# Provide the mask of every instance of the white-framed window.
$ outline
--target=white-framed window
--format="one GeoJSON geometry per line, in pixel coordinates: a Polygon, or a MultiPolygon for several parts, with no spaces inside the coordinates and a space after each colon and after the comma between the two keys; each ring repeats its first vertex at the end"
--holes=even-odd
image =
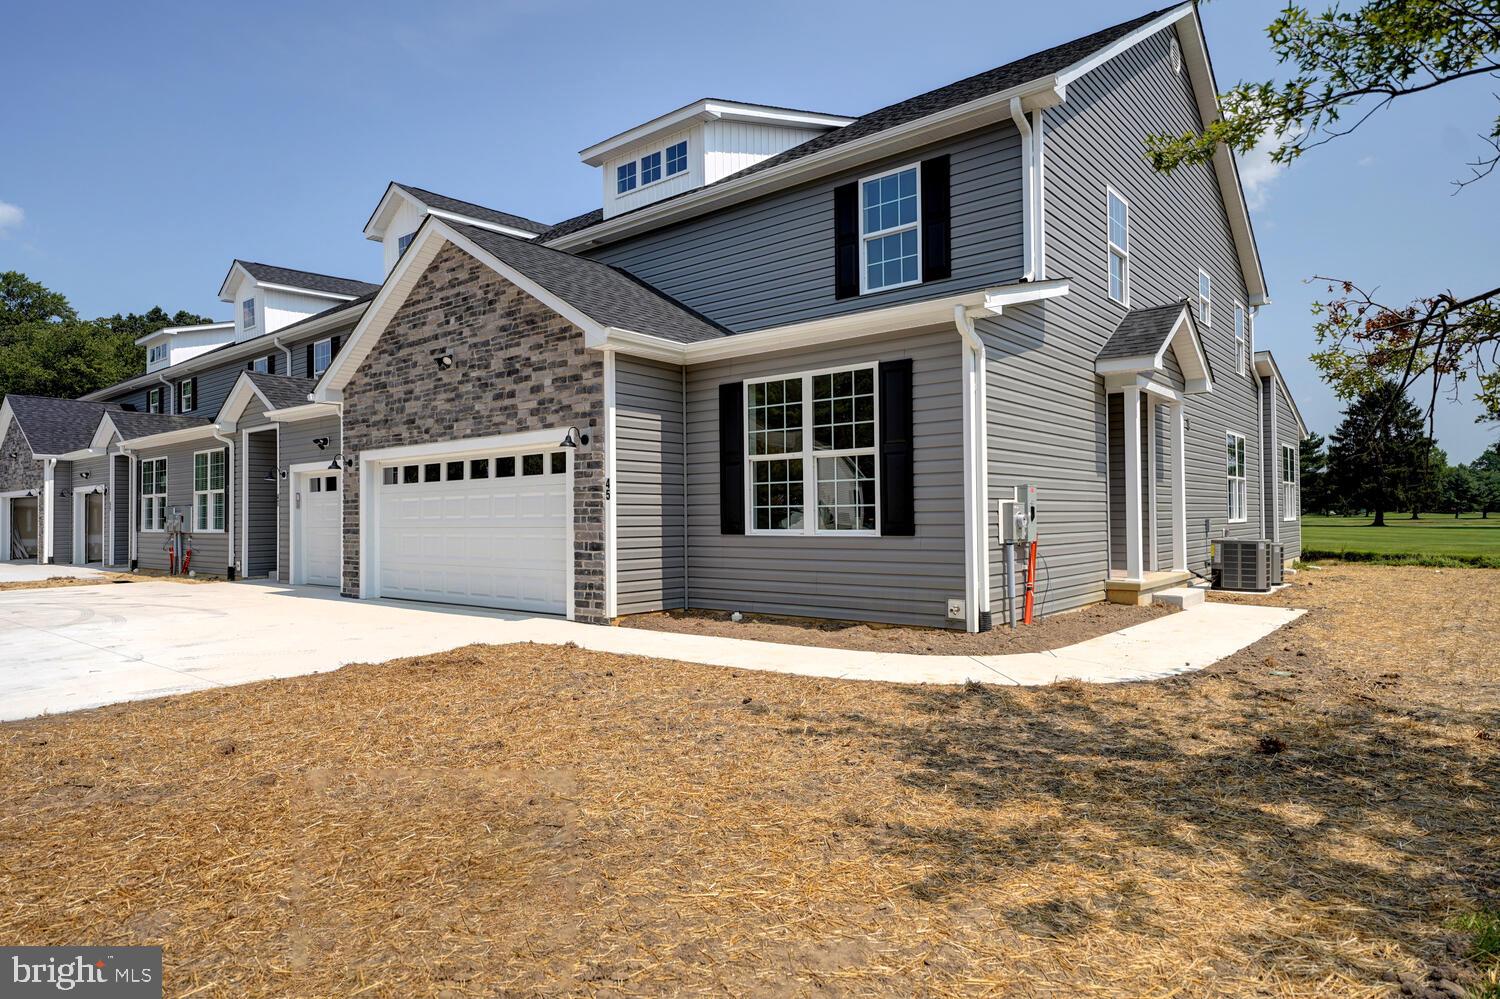
{"type": "Polygon", "coordinates": [[[1245,450],[1245,437],[1229,431],[1226,435],[1227,516],[1230,523],[1244,522],[1247,518],[1247,488],[1245,450]]]}
{"type": "Polygon", "coordinates": [[[684,140],[670,146],[665,150],[666,158],[666,173],[668,177],[686,171],[688,142],[684,140]]]}
{"type": "Polygon", "coordinates": [[[242,304],[243,324],[243,328],[247,330],[255,328],[256,324],[256,300],[253,298],[246,298],[242,304]]]}
{"type": "Polygon", "coordinates": [[[617,194],[623,194],[637,187],[637,163],[633,160],[617,166],[617,194]]]}
{"type": "Polygon", "coordinates": [[[1211,326],[1212,318],[1211,283],[1211,277],[1206,271],[1200,268],[1198,272],[1198,313],[1199,319],[1204,326],[1211,326]]]}
{"type": "Polygon", "coordinates": [[[872,535],[878,533],[877,391],[875,366],[866,366],[783,376],[746,382],[748,483],[750,517],[749,533],[872,535]]]}
{"type": "Polygon", "coordinates": [[[312,377],[320,377],[327,369],[331,363],[333,352],[331,338],[317,341],[313,344],[312,355],[312,377]]]}
{"type": "Polygon", "coordinates": [[[225,530],[226,511],[225,450],[195,452],[193,471],[193,531],[198,532],[221,532],[225,530]]]}
{"type": "Polygon", "coordinates": [[[1248,366],[1248,318],[1245,308],[1238,302],[1234,302],[1234,335],[1237,373],[1241,375],[1247,374],[1248,366]]]}
{"type": "Polygon", "coordinates": [[[163,395],[162,388],[155,387],[148,390],[146,400],[146,411],[150,413],[163,413],[163,395]]]}
{"type": "Polygon", "coordinates": [[[145,532],[160,532],[165,530],[167,491],[167,457],[141,460],[138,467],[140,490],[140,531],[145,532]]]}
{"type": "Polygon", "coordinates": [[[398,259],[404,254],[414,239],[415,231],[401,236],[397,239],[398,255],[398,259]]]}
{"type": "Polygon", "coordinates": [[[663,156],[661,151],[654,151],[643,156],[640,161],[640,185],[645,186],[660,180],[662,175],[662,160],[663,156]]]}
{"type": "Polygon", "coordinates": [[[861,201],[862,293],[888,289],[920,283],[920,216],[919,165],[911,165],[860,181],[861,201]]]}
{"type": "Polygon", "coordinates": [[[262,357],[256,358],[252,363],[252,371],[259,373],[270,373],[271,356],[267,355],[262,357]]]}
{"type": "Polygon", "coordinates": [[[1300,495],[1298,483],[1299,452],[1297,447],[1289,445],[1282,445],[1281,508],[1283,521],[1295,521],[1300,513],[1300,495]]]}
{"type": "Polygon", "coordinates": [[[148,362],[154,364],[166,359],[169,347],[165,344],[156,344],[148,348],[148,362]]]}
{"type": "Polygon", "coordinates": [[[180,383],[178,387],[181,413],[188,413],[196,411],[196,379],[187,379],[180,383]]]}
{"type": "Polygon", "coordinates": [[[1130,293],[1130,270],[1129,205],[1125,198],[1111,188],[1107,188],[1107,242],[1108,294],[1111,299],[1128,306],[1130,293]]]}

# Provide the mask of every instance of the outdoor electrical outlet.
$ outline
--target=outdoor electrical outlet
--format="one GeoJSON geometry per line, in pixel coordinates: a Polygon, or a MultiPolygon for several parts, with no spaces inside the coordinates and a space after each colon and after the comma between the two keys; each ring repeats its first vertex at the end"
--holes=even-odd
{"type": "Polygon", "coordinates": [[[949,599],[947,602],[947,618],[951,620],[956,620],[965,618],[965,603],[963,599],[949,599]]]}

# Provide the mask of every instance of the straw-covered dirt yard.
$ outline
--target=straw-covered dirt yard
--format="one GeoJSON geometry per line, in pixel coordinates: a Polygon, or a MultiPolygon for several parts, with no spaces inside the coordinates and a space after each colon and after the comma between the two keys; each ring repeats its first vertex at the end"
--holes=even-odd
{"type": "Polygon", "coordinates": [[[1269,601],[1312,609],[1300,622],[1205,672],[1151,684],[1023,689],[900,687],[741,672],[537,646],[486,647],[0,726],[0,940],[13,943],[163,943],[169,996],[830,996],[1372,996],[1480,994],[1494,973],[1469,931],[1500,910],[1500,619],[1495,571],[1337,566],[1307,571],[1269,601]]]}

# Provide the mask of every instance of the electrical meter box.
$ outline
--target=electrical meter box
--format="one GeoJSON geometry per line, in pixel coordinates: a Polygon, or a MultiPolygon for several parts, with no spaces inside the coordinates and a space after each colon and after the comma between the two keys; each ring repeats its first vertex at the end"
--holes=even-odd
{"type": "Polygon", "coordinates": [[[1038,534],[1037,501],[1038,490],[1036,484],[1023,484],[1015,487],[1015,499],[1001,499],[999,513],[1000,539],[1003,543],[1028,544],[1037,540],[1038,534]]]}

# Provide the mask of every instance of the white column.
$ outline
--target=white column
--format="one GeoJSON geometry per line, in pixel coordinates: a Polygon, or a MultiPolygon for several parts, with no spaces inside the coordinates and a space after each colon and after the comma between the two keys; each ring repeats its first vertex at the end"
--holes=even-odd
{"type": "Polygon", "coordinates": [[[1187,567],[1186,488],[1185,461],[1185,403],[1179,400],[1170,406],[1171,433],[1173,544],[1173,570],[1185,571],[1187,567]]]}
{"type": "Polygon", "coordinates": [[[1126,574],[1128,579],[1139,580],[1143,578],[1142,508],[1141,499],[1142,482],[1141,455],[1142,431],[1140,411],[1141,407],[1141,389],[1133,385],[1123,390],[1125,497],[1126,574]]]}
{"type": "Polygon", "coordinates": [[[52,564],[55,549],[54,540],[56,530],[55,475],[56,459],[48,458],[44,464],[43,496],[41,505],[43,512],[43,530],[38,540],[39,561],[43,564],[52,564]]]}

